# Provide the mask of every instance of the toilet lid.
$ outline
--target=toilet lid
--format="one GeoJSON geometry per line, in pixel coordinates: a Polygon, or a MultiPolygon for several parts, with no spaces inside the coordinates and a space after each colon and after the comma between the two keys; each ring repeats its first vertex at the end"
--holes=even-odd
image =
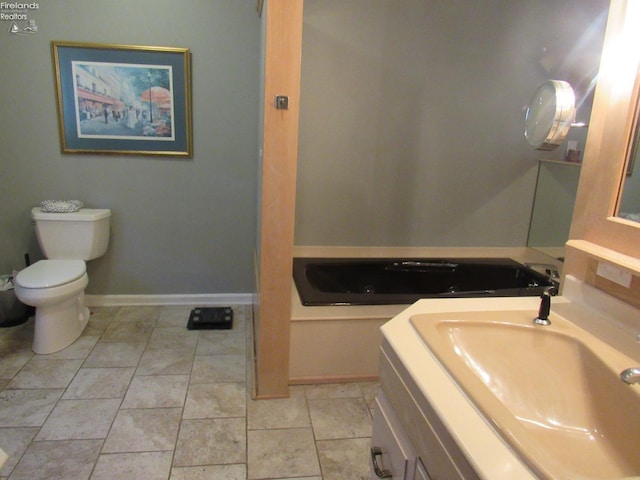
{"type": "Polygon", "coordinates": [[[16,284],[25,288],[44,288],[53,287],[66,284],[76,280],[86,273],[86,265],[84,261],[80,260],[61,260],[41,260],[19,272],[15,279],[16,284]]]}

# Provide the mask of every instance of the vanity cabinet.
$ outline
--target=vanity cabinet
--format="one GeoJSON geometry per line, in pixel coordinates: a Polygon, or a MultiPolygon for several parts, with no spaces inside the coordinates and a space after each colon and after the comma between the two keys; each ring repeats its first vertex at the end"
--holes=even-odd
{"type": "Polygon", "coordinates": [[[389,477],[377,475],[372,465],[371,479],[390,478],[397,480],[476,480],[480,478],[456,444],[454,440],[425,397],[420,391],[389,344],[384,340],[380,354],[380,388],[374,408],[374,424],[372,436],[372,464],[374,457],[380,470],[388,470],[389,477]]]}

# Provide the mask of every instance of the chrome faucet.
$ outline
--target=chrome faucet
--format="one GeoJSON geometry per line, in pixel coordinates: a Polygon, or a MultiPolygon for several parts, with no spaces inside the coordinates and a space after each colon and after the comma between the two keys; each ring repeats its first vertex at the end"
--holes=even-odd
{"type": "Polygon", "coordinates": [[[553,286],[545,289],[541,295],[541,301],[537,317],[533,319],[534,324],[538,325],[547,326],[551,324],[551,322],[548,318],[550,313],[551,301],[551,297],[557,293],[557,289],[553,286]]]}
{"type": "Polygon", "coordinates": [[[640,368],[636,367],[626,369],[620,373],[620,377],[622,381],[628,384],[640,384],[640,368]]]}

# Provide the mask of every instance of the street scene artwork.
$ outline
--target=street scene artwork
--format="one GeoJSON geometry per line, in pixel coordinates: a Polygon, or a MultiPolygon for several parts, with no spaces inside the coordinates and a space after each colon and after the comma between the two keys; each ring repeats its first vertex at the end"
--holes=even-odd
{"type": "Polygon", "coordinates": [[[172,83],[172,65],[144,65],[117,63],[71,61],[77,133],[78,139],[108,139],[170,141],[174,141],[174,103],[172,83]]]}
{"type": "Polygon", "coordinates": [[[68,42],[51,42],[56,88],[61,148],[62,153],[145,155],[192,157],[191,53],[187,48],[68,42]]]}

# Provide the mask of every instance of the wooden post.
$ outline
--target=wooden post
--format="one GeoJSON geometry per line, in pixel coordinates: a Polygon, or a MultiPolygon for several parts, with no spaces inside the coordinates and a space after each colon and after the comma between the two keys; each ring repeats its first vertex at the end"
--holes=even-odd
{"type": "Polygon", "coordinates": [[[303,0],[269,0],[264,8],[266,14],[263,154],[262,167],[261,219],[258,283],[259,294],[254,333],[256,355],[255,376],[255,398],[288,397],[289,357],[289,328],[291,312],[291,287],[295,208],[295,194],[297,161],[303,0]],[[287,98],[277,102],[276,96],[287,98]]]}

